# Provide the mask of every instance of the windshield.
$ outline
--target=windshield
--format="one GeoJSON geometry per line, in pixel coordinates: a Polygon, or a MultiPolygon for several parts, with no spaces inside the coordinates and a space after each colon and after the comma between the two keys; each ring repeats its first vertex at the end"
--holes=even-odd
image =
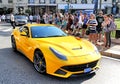
{"type": "Polygon", "coordinates": [[[25,16],[15,16],[15,19],[27,19],[27,17],[25,16]]]}
{"type": "Polygon", "coordinates": [[[67,34],[65,33],[60,29],[54,26],[34,26],[32,27],[31,28],[32,38],[43,38],[52,37],[56,37],[67,36],[67,34]]]}

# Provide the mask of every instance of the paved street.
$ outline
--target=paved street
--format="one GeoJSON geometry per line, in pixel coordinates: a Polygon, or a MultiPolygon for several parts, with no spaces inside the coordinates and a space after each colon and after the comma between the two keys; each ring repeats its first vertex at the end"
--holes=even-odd
{"type": "Polygon", "coordinates": [[[100,62],[101,66],[101,68],[94,74],[83,76],[73,76],[67,79],[60,78],[48,75],[44,75],[40,74],[34,70],[36,69],[33,68],[33,64],[24,56],[22,54],[13,52],[11,48],[10,36],[12,29],[12,28],[9,24],[3,25],[0,24],[0,84],[119,84],[120,82],[120,60],[118,60],[111,58],[105,57],[103,56],[100,62]]]}

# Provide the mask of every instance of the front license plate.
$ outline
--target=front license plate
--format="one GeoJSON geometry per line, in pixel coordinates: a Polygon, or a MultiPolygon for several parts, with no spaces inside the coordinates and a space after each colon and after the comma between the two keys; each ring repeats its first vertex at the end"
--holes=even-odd
{"type": "Polygon", "coordinates": [[[84,73],[87,73],[91,71],[91,68],[86,68],[85,70],[84,68],[84,73]]]}

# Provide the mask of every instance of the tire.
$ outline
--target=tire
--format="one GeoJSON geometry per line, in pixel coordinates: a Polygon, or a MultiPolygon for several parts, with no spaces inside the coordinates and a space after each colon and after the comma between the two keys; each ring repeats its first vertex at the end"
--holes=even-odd
{"type": "Polygon", "coordinates": [[[34,55],[34,67],[36,71],[42,74],[45,74],[46,72],[46,64],[45,59],[41,52],[40,51],[36,51],[34,55]]]}
{"type": "Polygon", "coordinates": [[[11,39],[11,43],[13,51],[16,52],[17,51],[16,42],[14,36],[12,36],[11,39]]]}

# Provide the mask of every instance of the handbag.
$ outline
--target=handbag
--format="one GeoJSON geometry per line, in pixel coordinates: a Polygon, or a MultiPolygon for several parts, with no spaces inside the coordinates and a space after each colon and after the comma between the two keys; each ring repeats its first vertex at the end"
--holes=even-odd
{"type": "Polygon", "coordinates": [[[90,29],[87,29],[86,31],[86,35],[89,35],[90,33],[90,29]]]}
{"type": "Polygon", "coordinates": [[[115,31],[117,29],[117,25],[112,21],[111,20],[110,25],[108,28],[109,31],[115,31]]]}

